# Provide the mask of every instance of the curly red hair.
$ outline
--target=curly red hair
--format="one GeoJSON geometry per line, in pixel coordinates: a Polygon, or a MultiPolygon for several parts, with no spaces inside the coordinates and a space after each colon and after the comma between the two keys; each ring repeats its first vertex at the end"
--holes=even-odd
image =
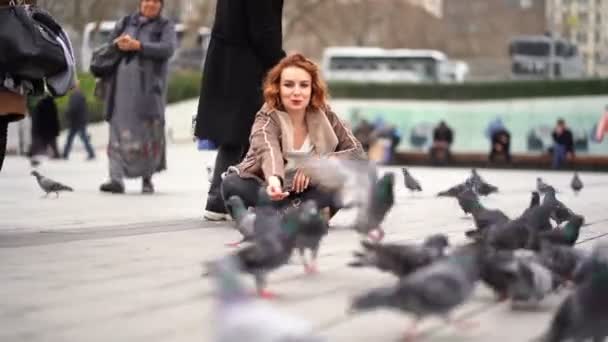
{"type": "Polygon", "coordinates": [[[319,68],[314,62],[300,54],[296,53],[285,57],[275,66],[269,71],[264,80],[263,85],[264,102],[272,108],[284,110],[280,97],[280,84],[282,71],[286,68],[291,67],[301,68],[309,73],[311,77],[311,98],[307,109],[316,110],[326,110],[328,107],[327,103],[328,93],[326,82],[321,77],[319,68]]]}

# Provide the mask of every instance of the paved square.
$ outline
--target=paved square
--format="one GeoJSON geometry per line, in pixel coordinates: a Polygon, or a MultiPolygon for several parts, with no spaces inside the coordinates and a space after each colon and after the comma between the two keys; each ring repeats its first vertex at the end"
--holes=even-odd
{"type": "MultiPolygon", "coordinates": [[[[213,309],[212,284],[201,276],[201,262],[219,257],[229,251],[223,244],[239,237],[227,224],[207,223],[201,220],[204,197],[208,187],[205,165],[211,165],[214,156],[213,152],[199,152],[189,144],[170,146],[168,170],[154,179],[158,193],[151,196],[140,195],[141,181],[128,181],[126,195],[99,194],[98,187],[107,176],[107,160],[103,157],[93,162],[83,162],[84,155],[76,153],[69,162],[44,162],[39,169],[41,173],[75,188],[75,192],[43,200],[25,159],[9,157],[0,176],[0,279],[2,294],[0,304],[0,341],[191,341],[213,341],[213,309]]],[[[351,317],[345,313],[350,297],[368,288],[392,281],[391,277],[374,270],[354,270],[346,266],[358,244],[356,234],[343,229],[334,229],[323,243],[320,259],[321,275],[305,277],[301,265],[291,264],[270,275],[270,288],[284,296],[274,304],[281,309],[310,320],[329,341],[398,341],[409,323],[409,317],[397,313],[381,311],[351,317]]],[[[472,219],[464,217],[455,200],[435,197],[435,193],[465,179],[469,169],[439,169],[414,167],[411,171],[425,189],[422,194],[410,195],[403,186],[401,173],[396,167],[383,170],[397,172],[396,205],[386,220],[387,241],[419,241],[429,234],[440,232],[447,233],[454,243],[464,242],[463,232],[473,226],[472,219]]],[[[603,174],[581,173],[586,188],[577,197],[569,190],[570,172],[484,170],[479,171],[487,181],[500,187],[501,193],[482,199],[485,206],[501,208],[513,218],[527,206],[538,174],[561,191],[558,198],[585,217],[590,225],[583,228],[580,239],[585,249],[608,232],[608,202],[603,198],[608,190],[608,178],[603,174]]],[[[480,284],[473,298],[456,312],[458,317],[467,317],[480,325],[466,332],[445,326],[440,320],[430,319],[422,324],[422,341],[526,341],[542,332],[564,294],[552,296],[544,302],[542,311],[512,313],[507,304],[496,304],[490,292],[480,284]]],[[[339,226],[352,219],[348,212],[340,212],[332,223],[339,226]]]]}

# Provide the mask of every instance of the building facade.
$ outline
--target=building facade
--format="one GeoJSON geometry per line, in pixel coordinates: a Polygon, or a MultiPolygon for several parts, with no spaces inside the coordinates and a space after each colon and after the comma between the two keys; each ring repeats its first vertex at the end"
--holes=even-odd
{"type": "Polygon", "coordinates": [[[608,0],[547,0],[547,14],[549,29],[560,34],[576,44],[584,59],[587,75],[592,77],[601,76],[608,76],[608,0]]]}

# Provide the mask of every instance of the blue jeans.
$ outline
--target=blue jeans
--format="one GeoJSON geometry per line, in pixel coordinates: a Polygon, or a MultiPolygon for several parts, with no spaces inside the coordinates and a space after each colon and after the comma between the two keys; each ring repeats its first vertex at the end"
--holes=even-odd
{"type": "Polygon", "coordinates": [[[552,167],[556,169],[560,167],[564,162],[565,161],[567,156],[567,152],[565,146],[560,144],[554,144],[553,149],[553,158],[552,167]]]}
{"type": "Polygon", "coordinates": [[[63,156],[66,160],[67,159],[71,150],[72,144],[77,133],[83,143],[89,158],[95,158],[95,153],[91,145],[85,128],[80,128],[78,129],[70,129],[64,149],[63,156]]]}

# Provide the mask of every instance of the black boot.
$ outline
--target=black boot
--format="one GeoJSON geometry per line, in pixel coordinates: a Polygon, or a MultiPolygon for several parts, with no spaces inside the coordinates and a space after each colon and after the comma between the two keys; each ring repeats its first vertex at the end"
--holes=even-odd
{"type": "Polygon", "coordinates": [[[114,180],[111,180],[103,184],[99,187],[101,192],[106,192],[116,194],[122,194],[125,192],[124,185],[119,182],[114,180]]]}
{"type": "Polygon", "coordinates": [[[142,180],[142,193],[145,194],[151,194],[155,192],[154,187],[150,177],[144,177],[142,180]]]}

